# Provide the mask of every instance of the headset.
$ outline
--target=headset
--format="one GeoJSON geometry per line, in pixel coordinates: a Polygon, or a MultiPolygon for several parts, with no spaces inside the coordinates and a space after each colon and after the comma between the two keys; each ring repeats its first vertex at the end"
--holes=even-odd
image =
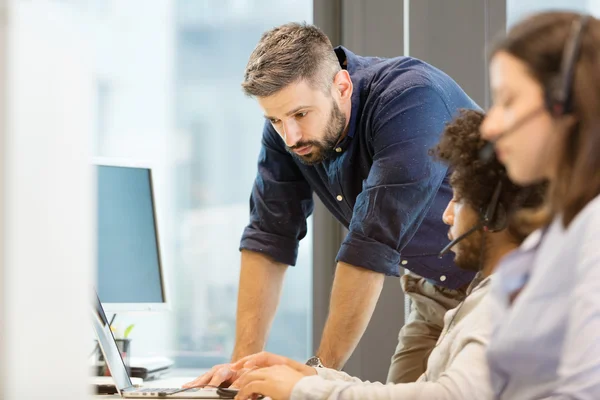
{"type": "Polygon", "coordinates": [[[493,194],[486,208],[480,210],[480,219],[478,223],[461,235],[453,240],[439,252],[438,258],[442,258],[453,247],[460,242],[465,239],[476,231],[482,229],[486,232],[497,232],[505,229],[508,223],[508,218],[506,209],[502,203],[500,203],[500,197],[502,190],[502,180],[499,180],[495,188],[493,194]]]}
{"type": "Polygon", "coordinates": [[[485,162],[490,161],[493,155],[495,142],[512,133],[527,122],[547,110],[553,117],[557,118],[569,114],[573,112],[573,84],[576,64],[578,60],[584,31],[590,20],[590,15],[583,14],[571,24],[571,31],[568,39],[564,47],[559,74],[553,79],[545,89],[545,105],[532,111],[524,116],[501,134],[493,141],[488,142],[480,151],[480,159],[485,162]]]}
{"type": "Polygon", "coordinates": [[[499,180],[489,203],[482,217],[483,229],[489,232],[497,232],[506,228],[508,220],[506,210],[503,204],[499,202],[502,189],[502,180],[499,180]]]}
{"type": "Polygon", "coordinates": [[[576,64],[578,60],[584,31],[589,22],[590,16],[585,14],[572,23],[571,32],[564,48],[561,63],[560,75],[551,81],[545,92],[546,100],[546,108],[553,116],[557,117],[569,114],[573,111],[572,96],[573,98],[573,84],[576,64]]]}
{"type": "MultiPolygon", "coordinates": [[[[537,109],[524,116],[494,140],[485,144],[480,151],[479,158],[485,163],[490,162],[494,154],[494,145],[497,140],[513,132],[528,121],[544,111],[549,111],[554,118],[572,113],[572,87],[576,63],[579,55],[583,33],[590,19],[590,15],[583,15],[572,23],[570,35],[563,51],[559,76],[545,89],[545,107],[537,109]]],[[[488,206],[481,215],[480,222],[451,242],[438,254],[440,258],[459,242],[463,240],[477,230],[484,229],[484,232],[497,232],[507,227],[508,217],[506,209],[499,201],[502,188],[502,179],[497,184],[488,206]]],[[[449,323],[444,336],[447,335],[461,309],[465,302],[463,300],[449,323]]],[[[441,337],[434,347],[438,346],[442,339],[441,337]]],[[[429,380],[425,372],[425,381],[429,380]]],[[[483,262],[479,268],[483,267],[483,262]]]]}

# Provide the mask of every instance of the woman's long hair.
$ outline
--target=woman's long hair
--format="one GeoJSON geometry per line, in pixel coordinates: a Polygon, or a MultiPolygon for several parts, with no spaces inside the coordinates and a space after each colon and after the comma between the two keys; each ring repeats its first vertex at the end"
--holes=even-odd
{"type": "MultiPolygon", "coordinates": [[[[582,33],[580,50],[574,68],[571,97],[572,113],[575,122],[570,127],[558,156],[557,174],[549,186],[545,205],[535,213],[529,215],[529,224],[545,225],[557,215],[562,215],[563,224],[566,228],[582,209],[600,193],[600,20],[590,17],[582,33]]],[[[581,14],[566,12],[547,12],[537,14],[522,21],[511,29],[508,33],[493,49],[491,56],[499,52],[505,52],[525,63],[532,77],[538,81],[547,91],[560,77],[562,57],[567,41],[572,39],[571,33],[574,22],[581,18],[581,14]]]]}

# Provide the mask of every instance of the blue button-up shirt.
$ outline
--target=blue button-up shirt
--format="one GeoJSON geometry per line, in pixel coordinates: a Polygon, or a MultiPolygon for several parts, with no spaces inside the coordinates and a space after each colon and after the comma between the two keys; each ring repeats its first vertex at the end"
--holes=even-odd
{"type": "Polygon", "coordinates": [[[307,229],[306,219],[313,210],[313,192],[317,194],[327,208],[349,231],[335,260],[397,277],[402,266],[442,286],[453,288],[461,287],[473,278],[473,274],[454,267],[452,253],[438,260],[437,253],[448,243],[447,228],[443,223],[442,214],[452,196],[447,168],[432,159],[428,152],[437,143],[446,123],[456,115],[459,108],[478,109],[476,105],[448,75],[415,58],[401,57],[389,59],[357,56],[341,46],[335,50],[341,65],[349,72],[353,85],[348,135],[340,143],[333,156],[316,165],[308,166],[294,159],[286,150],[284,143],[269,122],[265,123],[256,179],[250,199],[250,222],[243,233],[240,248],[264,253],[281,263],[295,265],[299,241],[305,236],[307,229]]]}

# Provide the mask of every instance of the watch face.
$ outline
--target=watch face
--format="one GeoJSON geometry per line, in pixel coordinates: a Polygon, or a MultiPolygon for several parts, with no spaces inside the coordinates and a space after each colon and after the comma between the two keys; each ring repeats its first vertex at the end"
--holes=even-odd
{"type": "Polygon", "coordinates": [[[321,367],[323,366],[319,357],[315,356],[314,356],[307,360],[306,365],[313,367],[321,367]]]}

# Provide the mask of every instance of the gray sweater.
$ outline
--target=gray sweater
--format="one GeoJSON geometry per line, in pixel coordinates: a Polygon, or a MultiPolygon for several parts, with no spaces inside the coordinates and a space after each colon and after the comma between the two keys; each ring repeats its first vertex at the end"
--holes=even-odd
{"type": "Polygon", "coordinates": [[[346,400],[365,399],[386,400],[390,399],[407,400],[483,400],[493,399],[486,359],[486,349],[491,331],[491,317],[488,311],[489,304],[486,294],[489,288],[490,277],[482,281],[474,288],[461,306],[447,312],[444,319],[444,328],[436,346],[429,357],[427,371],[414,383],[385,385],[378,382],[366,382],[342,372],[326,368],[317,368],[318,375],[303,378],[295,386],[290,400],[346,400]]]}

